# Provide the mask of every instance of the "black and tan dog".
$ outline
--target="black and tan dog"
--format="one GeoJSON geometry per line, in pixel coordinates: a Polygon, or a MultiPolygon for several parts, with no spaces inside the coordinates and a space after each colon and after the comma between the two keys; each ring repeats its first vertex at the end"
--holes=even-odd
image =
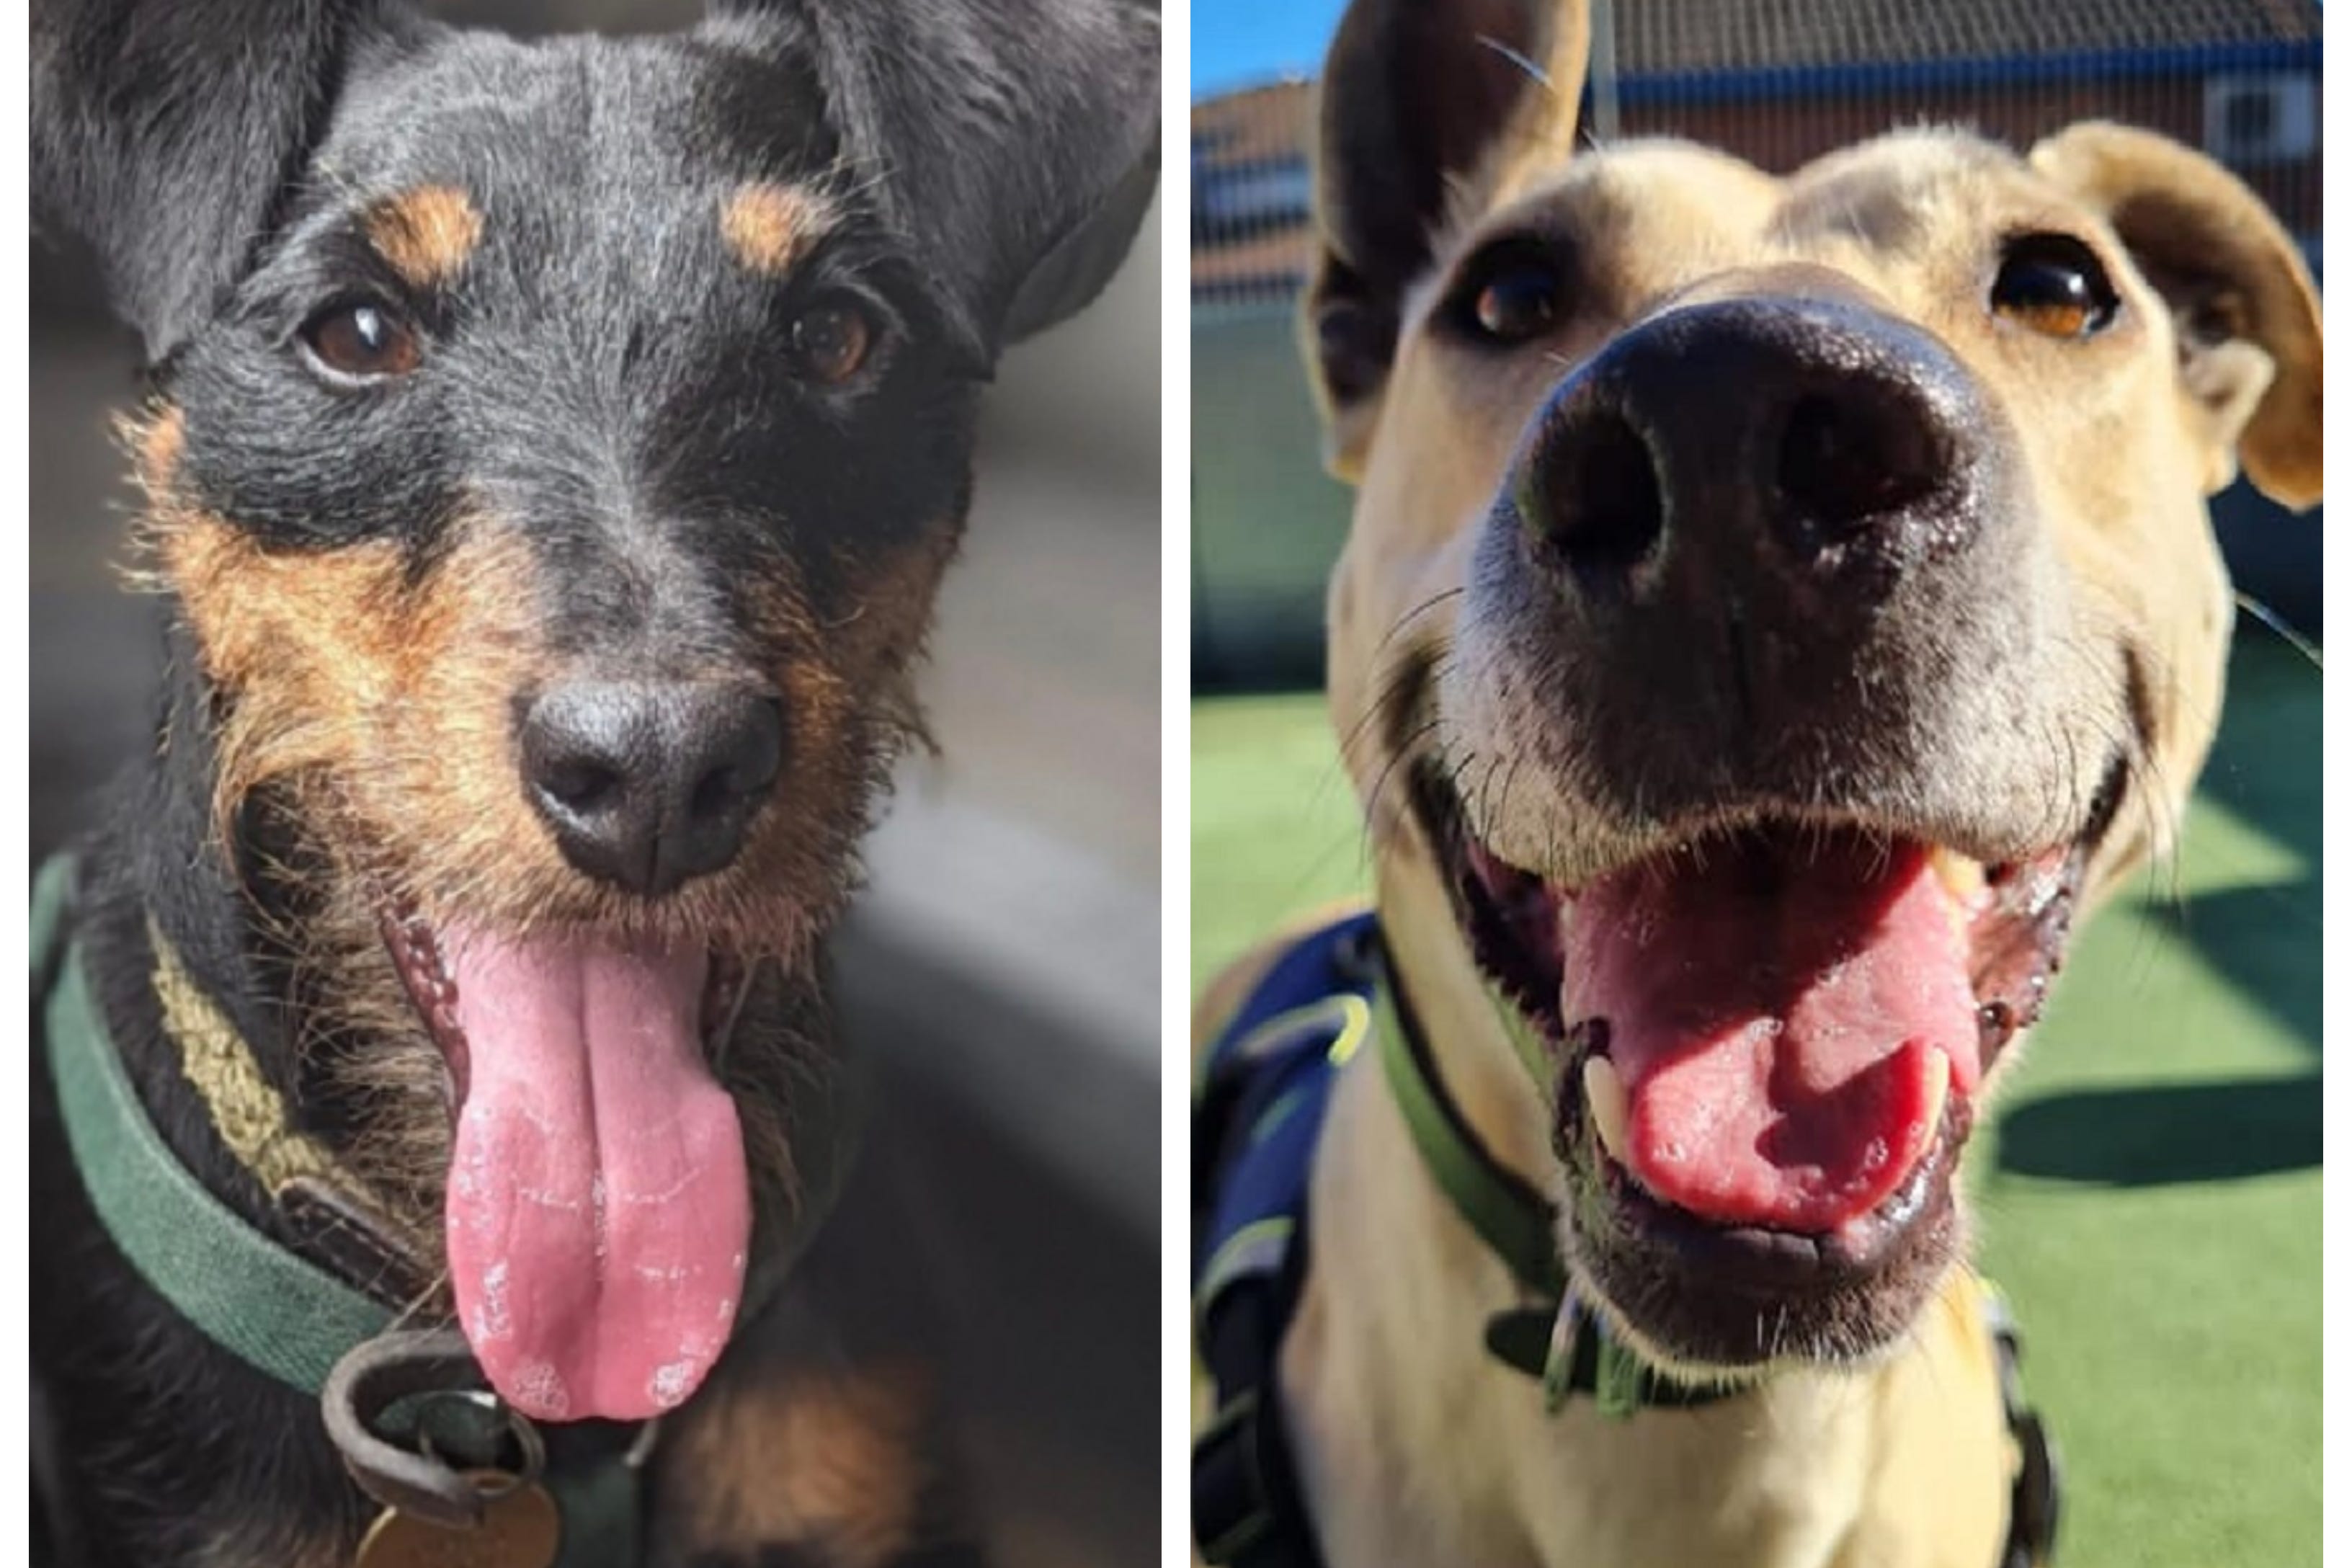
{"type": "MultiPolygon", "coordinates": [[[[1134,232],[1157,120],[1157,15],[1114,0],[726,5],[678,37],[510,41],[367,0],[50,0],[32,23],[36,205],[91,244],[120,310],[143,334],[154,395],[132,430],[148,575],[172,612],[154,752],[121,783],[78,855],[68,928],[100,1022],[171,1155],[250,1227],[417,1323],[452,1321],[507,1405],[544,1425],[666,1419],[651,1449],[651,1562],[880,1563],[941,1551],[913,1373],[866,1371],[742,1329],[776,1262],[805,1238],[831,1184],[838,1095],[819,949],[855,881],[855,853],[891,759],[918,725],[910,676],[969,500],[976,401],[1002,344],[1082,304],[1134,232]]],[[[36,1051],[35,1342],[47,1521],[77,1560],[99,1563],[342,1564],[373,1513],[323,1433],[320,1406],[204,1334],[165,1299],[225,1289],[217,1258],[131,1264],[67,1146],[47,1057],[36,1051]]]]}
{"type": "MultiPolygon", "coordinates": [[[[1311,1174],[1309,1266],[1278,1364],[1282,1418],[1324,1557],[1334,1564],[1991,1565],[2001,1557],[2014,1461],[1953,1177],[1961,1145],[2059,966],[2070,921],[2169,840],[2214,731],[2232,606],[2204,502],[2238,472],[2296,507],[2320,496],[2321,339],[2314,287],[2292,243],[2245,187],[2200,154],[2118,125],[2078,124],[2021,155],[1954,130],[1895,132],[1778,177],[1689,143],[1576,144],[1587,26],[1580,5],[1356,0],[1321,84],[1316,270],[1305,325],[1335,470],[1358,489],[1353,527],[1330,594],[1329,704],[1370,820],[1380,921],[1399,1001],[1476,1141],[1547,1201],[1571,1293],[1643,1366],[1728,1397],[1613,1419],[1580,1399],[1550,1416],[1537,1384],[1490,1356],[1484,1333],[1526,1293],[1448,1194],[1369,1047],[1339,1074],[1311,1174]]],[[[1249,985],[1248,968],[1220,984],[1203,1019],[1249,985]]]]}

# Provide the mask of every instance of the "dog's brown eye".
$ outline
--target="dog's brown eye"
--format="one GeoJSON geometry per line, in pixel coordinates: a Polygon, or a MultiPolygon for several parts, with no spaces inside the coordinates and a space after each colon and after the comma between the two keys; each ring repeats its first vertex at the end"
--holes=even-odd
{"type": "Polygon", "coordinates": [[[1538,237],[1524,236],[1495,240],[1463,268],[1440,319],[1450,323],[1451,330],[1471,343],[1489,347],[1509,347],[1533,340],[1554,330],[1563,315],[1567,290],[1564,268],[1551,243],[1538,237]]]}
{"type": "Polygon", "coordinates": [[[2105,329],[2114,319],[2119,300],[2095,256],[2080,241],[2061,235],[2036,235],[2016,240],[2007,248],[1990,299],[1993,310],[2042,335],[2063,339],[2082,339],[2105,329]]]}
{"type": "Polygon", "coordinates": [[[303,330],[302,337],[318,361],[330,371],[353,379],[375,379],[404,374],[415,369],[421,356],[416,332],[387,307],[363,301],[335,306],[312,320],[303,330]]]}
{"type": "Polygon", "coordinates": [[[1501,344],[1523,342],[1549,330],[1558,313],[1561,283],[1556,268],[1543,258],[1525,257],[1504,261],[1486,272],[1470,302],[1470,316],[1479,332],[1487,339],[1501,344]]]}
{"type": "Polygon", "coordinates": [[[875,330],[865,310],[847,300],[826,300],[812,306],[794,318],[791,325],[791,352],[804,375],[830,385],[846,382],[863,366],[870,351],[875,330]]]}

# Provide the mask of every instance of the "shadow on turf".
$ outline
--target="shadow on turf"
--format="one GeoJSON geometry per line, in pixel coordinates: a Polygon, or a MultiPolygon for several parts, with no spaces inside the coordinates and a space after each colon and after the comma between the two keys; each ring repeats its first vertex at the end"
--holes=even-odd
{"type": "Polygon", "coordinates": [[[2315,1054],[2321,1049],[2322,996],[2319,966],[2319,884],[2315,876],[2291,882],[2220,889],[2196,896],[2169,919],[2175,929],[2241,995],[2268,1011],[2299,1045],[2315,1054]]]}
{"type": "Polygon", "coordinates": [[[2261,1175],[2319,1165],[2322,1156],[2321,1076],[2313,1075],[2070,1091],[2017,1106],[2000,1123],[1997,1158],[2001,1169],[2016,1173],[2118,1186],[2198,1183],[2261,1175]]]}

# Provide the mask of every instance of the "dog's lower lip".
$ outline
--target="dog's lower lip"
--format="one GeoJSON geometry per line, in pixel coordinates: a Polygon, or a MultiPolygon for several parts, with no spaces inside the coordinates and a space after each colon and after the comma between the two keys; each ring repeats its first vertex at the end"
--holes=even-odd
{"type": "Polygon", "coordinates": [[[387,907],[381,917],[386,945],[401,981],[443,1058],[445,1101],[453,1115],[466,1096],[470,1058],[468,1043],[457,1012],[457,991],[431,925],[413,911],[387,907]]]}
{"type": "Polygon", "coordinates": [[[1931,1143],[1900,1186],[1874,1210],[1827,1232],[1801,1232],[1717,1223],[1654,1196],[1593,1139],[1585,1152],[1591,1178],[1607,1201],[1609,1214],[1621,1231],[1663,1247],[1686,1267],[1724,1283],[1762,1289],[1797,1289],[1867,1279],[1928,1213],[1948,1198],[1950,1182],[1972,1115],[1966,1100],[1948,1100],[1931,1143]]]}
{"type": "MultiPolygon", "coordinates": [[[[1605,1245],[1650,1260],[1642,1266],[1702,1294],[1750,1303],[1759,1323],[1801,1323],[1811,1304],[1871,1292],[1905,1258],[1938,1245],[1935,1233],[1948,1230],[1955,1206],[1952,1184],[1956,1163],[1948,1135],[1905,1189],[1901,1212],[1885,1214],[1863,1226],[1823,1236],[1718,1226],[1652,1200],[1618,1176],[1603,1178],[1603,1202],[1618,1237],[1605,1245]]],[[[1740,1365],[1753,1358],[1732,1354],[1729,1345],[1693,1358],[1740,1365]]]]}

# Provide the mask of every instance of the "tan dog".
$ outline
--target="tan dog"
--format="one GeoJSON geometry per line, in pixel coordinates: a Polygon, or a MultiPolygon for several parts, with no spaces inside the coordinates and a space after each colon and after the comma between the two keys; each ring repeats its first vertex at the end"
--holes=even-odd
{"type": "Polygon", "coordinates": [[[1487,1150],[1552,1201],[1574,1289],[1652,1367],[1740,1391],[1706,1407],[1603,1417],[1585,1400],[1548,1416],[1534,1384],[1487,1354],[1481,1329],[1524,1297],[1433,1182],[1369,1049],[1339,1077],[1311,1181],[1312,1262],[1279,1364],[1284,1420],[1322,1549],[1330,1563],[1992,1565],[2002,1550],[2014,1460],[1951,1183],[1960,1144],[2058,964],[2070,917],[2169,841],[2214,731],[2232,606],[2204,502],[2237,471],[2296,507],[2320,496],[2321,335],[2313,284],[2285,234],[2244,187],[2208,160],[2145,132],[2084,123],[2019,155],[1955,132],[1885,135],[1780,178],[1687,143],[1578,149],[1573,119],[1587,44],[1583,6],[1356,0],[1324,79],[1318,205],[1322,252],[1306,321],[1333,468],[1360,492],[1330,600],[1330,709],[1368,814],[1392,976],[1453,1097],[1487,1150]]]}

